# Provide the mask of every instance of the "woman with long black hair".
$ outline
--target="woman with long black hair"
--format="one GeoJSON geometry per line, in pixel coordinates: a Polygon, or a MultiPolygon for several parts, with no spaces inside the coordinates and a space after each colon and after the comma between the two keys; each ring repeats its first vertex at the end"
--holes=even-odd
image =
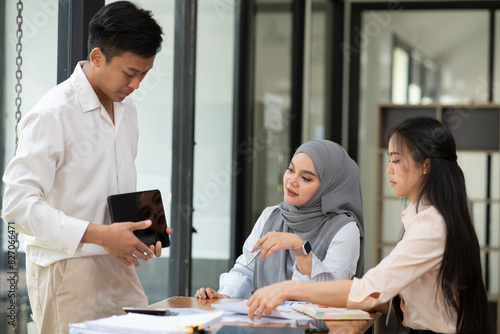
{"type": "Polygon", "coordinates": [[[490,319],[487,299],[481,272],[480,249],[469,210],[464,175],[457,162],[455,141],[449,129],[435,119],[424,117],[406,119],[396,127],[390,136],[388,151],[390,161],[387,170],[394,193],[398,196],[408,198],[411,203],[401,215],[405,233],[392,252],[375,267],[371,269],[360,279],[326,282],[282,282],[258,290],[248,301],[250,319],[256,314],[259,319],[287,299],[302,300],[329,306],[354,308],[389,312],[391,303],[401,316],[403,325],[410,328],[410,333],[490,333],[490,319]]]}

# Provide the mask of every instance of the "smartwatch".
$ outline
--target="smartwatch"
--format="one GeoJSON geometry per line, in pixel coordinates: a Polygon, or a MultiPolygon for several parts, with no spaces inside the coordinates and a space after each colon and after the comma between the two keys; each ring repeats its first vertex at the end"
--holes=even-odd
{"type": "Polygon", "coordinates": [[[300,256],[304,255],[306,256],[311,252],[312,248],[309,242],[307,241],[302,245],[300,250],[294,250],[294,252],[296,256],[300,256]]]}
{"type": "Polygon", "coordinates": [[[307,240],[302,246],[301,248],[302,252],[304,255],[308,255],[311,252],[312,248],[309,242],[307,240]]]}

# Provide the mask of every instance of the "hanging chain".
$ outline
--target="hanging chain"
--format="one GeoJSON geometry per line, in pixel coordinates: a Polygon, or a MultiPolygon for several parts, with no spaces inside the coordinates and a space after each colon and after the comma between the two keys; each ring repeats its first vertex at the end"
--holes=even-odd
{"type": "MultiPolygon", "coordinates": [[[[19,138],[18,127],[22,115],[21,110],[22,100],[21,95],[22,89],[21,80],[23,75],[21,68],[23,61],[21,54],[22,50],[22,40],[23,32],[22,28],[23,18],[22,14],[23,8],[22,0],[17,1],[17,18],[16,16],[17,26],[16,36],[17,38],[16,49],[17,53],[16,62],[17,67],[16,74],[17,82],[15,86],[15,91],[17,94],[15,101],[16,110],[15,115],[16,124],[15,129],[15,151],[17,151],[19,138]]],[[[14,259],[14,266],[16,274],[16,278],[14,284],[15,295],[14,300],[16,307],[16,318],[13,324],[13,333],[18,333],[18,322],[20,313],[19,310],[19,292],[18,281],[19,283],[18,268],[19,262],[18,251],[19,245],[18,234],[16,231],[15,236],[14,259]]]]}
{"type": "Polygon", "coordinates": [[[16,74],[17,83],[16,84],[15,89],[17,96],[15,100],[16,110],[15,114],[16,124],[15,131],[16,135],[15,147],[17,151],[18,141],[18,132],[17,128],[22,116],[21,111],[22,100],[21,97],[22,87],[21,82],[22,76],[22,72],[21,68],[23,61],[21,54],[22,48],[22,41],[21,41],[23,34],[22,26],[23,20],[22,12],[23,8],[23,4],[21,0],[19,0],[17,4],[17,10],[18,12],[16,20],[17,20],[17,29],[16,34],[17,38],[16,49],[17,53],[16,62],[17,67],[16,74]]]}

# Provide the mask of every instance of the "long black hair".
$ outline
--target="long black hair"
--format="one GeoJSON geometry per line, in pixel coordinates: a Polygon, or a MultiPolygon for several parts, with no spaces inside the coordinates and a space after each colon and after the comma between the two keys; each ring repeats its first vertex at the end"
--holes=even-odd
{"type": "Polygon", "coordinates": [[[417,209],[420,203],[434,206],[443,216],[446,226],[446,243],[442,262],[439,273],[441,288],[448,303],[457,313],[457,319],[456,328],[458,333],[490,333],[490,318],[486,293],[482,278],[480,255],[480,248],[469,210],[467,194],[464,175],[457,162],[456,147],[451,131],[436,119],[424,117],[406,119],[392,131],[391,137],[402,150],[409,153],[416,164],[422,164],[428,159],[430,168],[426,172],[416,204],[417,209]]]}

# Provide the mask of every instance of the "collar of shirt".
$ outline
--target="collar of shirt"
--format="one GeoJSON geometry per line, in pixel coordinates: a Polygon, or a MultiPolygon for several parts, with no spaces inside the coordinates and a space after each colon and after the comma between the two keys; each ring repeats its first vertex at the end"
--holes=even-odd
{"type": "Polygon", "coordinates": [[[120,123],[123,117],[124,109],[122,103],[118,102],[113,102],[115,122],[114,124],[107,112],[100,102],[98,97],[83,71],[83,67],[87,61],[80,61],[76,66],[74,71],[70,78],[72,85],[74,88],[81,105],[83,113],[90,112],[96,110],[100,110],[100,115],[111,125],[118,129],[120,123]]]}
{"type": "Polygon", "coordinates": [[[83,67],[87,61],[80,61],[76,66],[74,71],[70,78],[71,82],[77,95],[82,107],[82,112],[88,112],[100,108],[101,104],[98,97],[83,71],[83,67]]]}

